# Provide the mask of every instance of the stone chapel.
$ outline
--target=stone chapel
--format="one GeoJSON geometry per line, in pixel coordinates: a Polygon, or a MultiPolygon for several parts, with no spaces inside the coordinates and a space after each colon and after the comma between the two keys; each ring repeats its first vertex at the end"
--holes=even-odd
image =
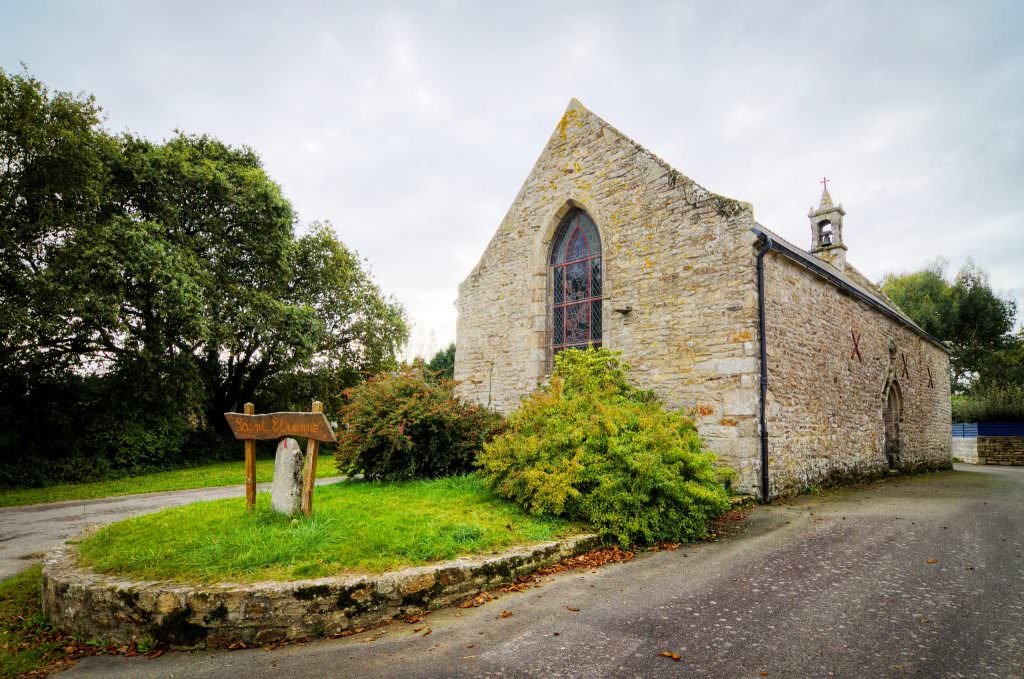
{"type": "Polygon", "coordinates": [[[459,286],[455,374],[461,397],[507,412],[549,376],[554,354],[563,349],[602,346],[621,352],[637,385],[655,391],[667,406],[691,412],[706,446],[740,474],[739,488],[765,498],[811,485],[883,473],[892,468],[949,468],[951,439],[948,351],[944,344],[921,329],[848,262],[843,236],[844,207],[833,202],[826,185],[817,208],[810,209],[810,249],[801,249],[755,221],[752,205],[707,191],[573,100],[569,105],[477,265],[459,286]]]}

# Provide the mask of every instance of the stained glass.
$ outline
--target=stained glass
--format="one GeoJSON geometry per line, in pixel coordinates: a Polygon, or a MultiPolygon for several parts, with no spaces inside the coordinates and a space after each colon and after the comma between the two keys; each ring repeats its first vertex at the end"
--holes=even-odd
{"type": "Polygon", "coordinates": [[[554,310],[553,317],[553,343],[555,346],[564,344],[564,307],[558,307],[554,310]]]}
{"type": "Polygon", "coordinates": [[[579,210],[574,210],[567,215],[556,230],[552,243],[550,264],[558,265],[572,260],[572,258],[566,259],[568,241],[575,236],[577,228],[584,238],[588,247],[586,256],[599,256],[601,252],[600,244],[601,240],[596,226],[586,213],[579,210]]]}
{"type": "Polygon", "coordinates": [[[586,340],[587,334],[587,320],[586,307],[581,304],[574,304],[565,307],[565,344],[570,345],[574,345],[586,340]]]}
{"type": "Polygon", "coordinates": [[[565,287],[566,301],[578,301],[589,297],[587,269],[587,264],[584,262],[576,262],[565,267],[566,272],[565,279],[565,287]]]}
{"type": "Polygon", "coordinates": [[[601,298],[603,289],[600,238],[593,221],[583,211],[575,210],[565,217],[557,230],[552,246],[552,355],[565,348],[584,348],[589,345],[601,346],[602,335],[601,298]]]}
{"type": "Polygon", "coordinates": [[[574,261],[583,259],[590,255],[590,248],[586,238],[582,230],[577,227],[573,230],[572,235],[567,246],[567,251],[565,257],[565,261],[574,261]]]}

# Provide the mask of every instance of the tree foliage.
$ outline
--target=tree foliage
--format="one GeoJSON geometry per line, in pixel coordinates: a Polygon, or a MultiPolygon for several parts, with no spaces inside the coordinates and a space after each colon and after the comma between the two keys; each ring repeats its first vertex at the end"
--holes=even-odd
{"type": "MultiPolygon", "coordinates": [[[[395,367],[395,353],[408,336],[404,310],[376,286],[359,256],[339,241],[328,223],[315,223],[298,236],[294,211],[251,148],[229,145],[206,135],[177,134],[159,143],[128,134],[112,136],[101,128],[102,112],[90,96],[51,92],[31,75],[0,73],[0,355],[0,384],[5,396],[1,414],[11,426],[0,442],[3,459],[59,458],[73,470],[139,469],[209,454],[225,439],[222,413],[255,399],[268,408],[298,397],[304,406],[328,384],[335,394],[370,372],[395,367]],[[42,420],[51,437],[36,436],[42,420]]],[[[12,482],[17,475],[4,474],[0,482],[12,482]]]]}
{"type": "Polygon", "coordinates": [[[623,544],[691,540],[705,535],[709,521],[729,507],[726,492],[716,478],[713,455],[704,451],[692,421],[678,412],[666,411],[651,393],[634,388],[627,382],[627,369],[610,350],[560,351],[549,386],[532,393],[509,418],[507,431],[485,446],[477,462],[491,487],[536,514],[548,514],[589,522],[601,535],[623,544]]]}
{"type": "Polygon", "coordinates": [[[957,423],[1000,422],[1024,422],[1024,383],[985,383],[977,385],[967,395],[953,395],[952,400],[952,422],[957,423]]]}
{"type": "Polygon", "coordinates": [[[455,354],[456,348],[455,343],[453,342],[446,347],[436,352],[432,358],[427,362],[425,366],[427,373],[431,378],[436,380],[453,379],[454,375],[455,354]]]}
{"type": "Polygon", "coordinates": [[[1016,311],[1015,302],[1001,297],[992,290],[988,275],[970,260],[951,278],[946,275],[945,262],[940,260],[923,270],[908,274],[886,276],[882,283],[882,291],[927,332],[948,343],[951,349],[950,367],[953,389],[959,391],[967,390],[984,373],[991,370],[993,357],[1014,343],[1012,332],[1016,311]]]}
{"type": "Polygon", "coordinates": [[[336,455],[339,471],[344,474],[362,473],[370,480],[401,480],[466,474],[472,470],[475,457],[484,443],[490,440],[502,427],[502,416],[479,406],[463,403],[454,396],[452,381],[428,379],[421,367],[407,366],[394,372],[381,374],[348,390],[346,394],[347,403],[340,410],[342,425],[336,455]]]}
{"type": "Polygon", "coordinates": [[[77,347],[50,342],[62,322],[40,313],[41,303],[52,302],[39,284],[46,278],[48,261],[78,229],[105,218],[105,170],[111,142],[98,131],[102,113],[93,98],[52,91],[27,73],[9,75],[0,71],[0,260],[0,368],[32,362],[57,367],[61,359],[74,354],[77,347]]]}

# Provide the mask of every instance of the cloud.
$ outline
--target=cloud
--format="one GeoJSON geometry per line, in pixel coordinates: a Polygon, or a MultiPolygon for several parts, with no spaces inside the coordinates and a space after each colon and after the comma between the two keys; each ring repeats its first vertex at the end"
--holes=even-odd
{"type": "Polygon", "coordinates": [[[474,265],[572,96],[709,189],[753,203],[758,219],[801,245],[808,241],[807,206],[817,203],[821,175],[829,175],[834,198],[845,205],[849,260],[870,277],[918,268],[941,254],[957,268],[969,254],[990,273],[994,286],[1024,301],[1024,235],[1019,189],[1024,180],[1024,49],[1015,32],[1024,16],[1018,3],[832,3],[778,4],[590,3],[585,7],[530,3],[173,3],[43,1],[6,4],[0,34],[0,66],[13,71],[22,62],[54,88],[93,92],[109,114],[108,126],[162,139],[176,127],[255,147],[304,220],[329,219],[347,243],[369,259],[381,285],[406,304],[415,323],[413,350],[428,353],[454,338],[456,285],[474,265]]]}

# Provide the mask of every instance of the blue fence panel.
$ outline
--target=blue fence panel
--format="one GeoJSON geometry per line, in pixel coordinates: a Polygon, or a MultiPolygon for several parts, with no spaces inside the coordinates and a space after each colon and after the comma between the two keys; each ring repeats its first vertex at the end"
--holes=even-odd
{"type": "Polygon", "coordinates": [[[952,425],[952,437],[976,438],[979,434],[978,423],[957,423],[952,425]]]}
{"type": "Polygon", "coordinates": [[[1024,422],[983,422],[977,425],[978,436],[1024,436],[1024,422]]]}
{"type": "Polygon", "coordinates": [[[1024,437],[1024,422],[983,422],[979,423],[956,423],[952,425],[952,436],[957,437],[974,438],[980,436],[1009,436],[1024,437]]]}

